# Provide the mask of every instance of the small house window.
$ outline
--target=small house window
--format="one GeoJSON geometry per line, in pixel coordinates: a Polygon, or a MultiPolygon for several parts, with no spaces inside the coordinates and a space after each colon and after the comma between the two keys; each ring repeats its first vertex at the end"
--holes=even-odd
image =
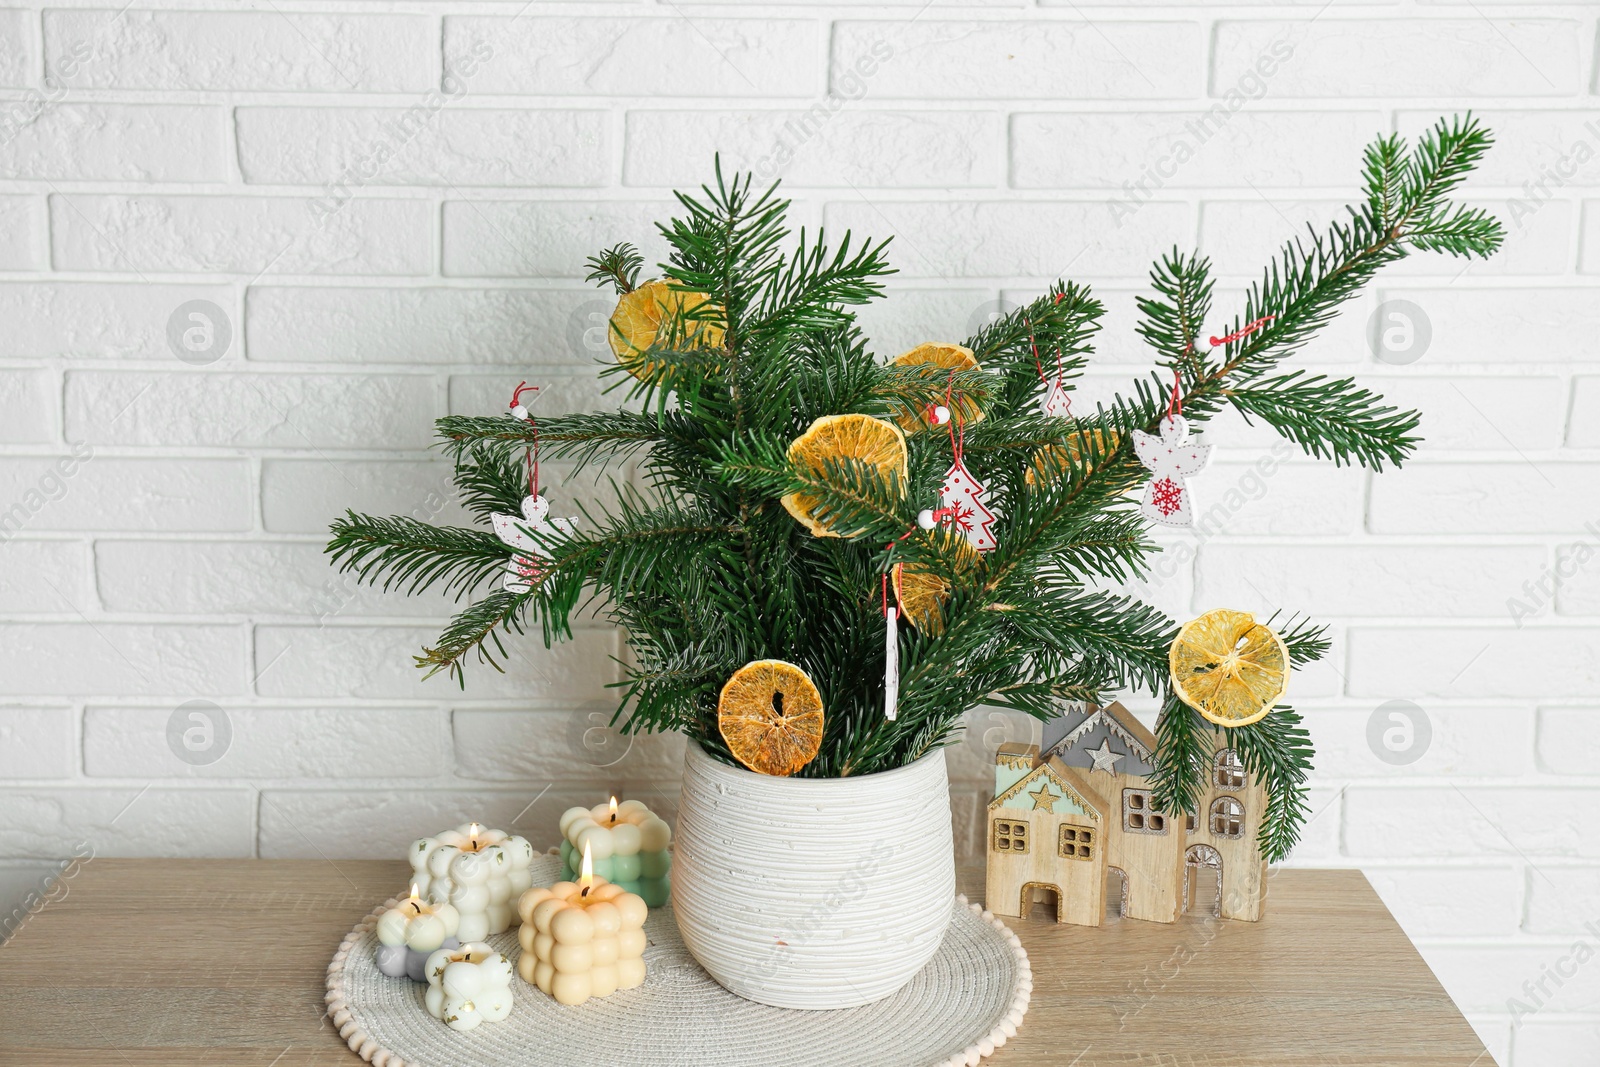
{"type": "Polygon", "coordinates": [[[1246,783],[1246,773],[1245,768],[1237,752],[1229,747],[1217,751],[1214,761],[1215,775],[1215,784],[1218,788],[1231,790],[1242,789],[1246,783]]]}
{"type": "Polygon", "coordinates": [[[1067,826],[1062,826],[1060,830],[1059,845],[1059,853],[1061,857],[1088,860],[1092,859],[1093,851],[1093,830],[1088,828],[1067,826]]]}
{"type": "Polygon", "coordinates": [[[1185,829],[1187,833],[1194,833],[1197,827],[1197,822],[1195,814],[1191,812],[1185,814],[1185,829]]]}
{"type": "Polygon", "coordinates": [[[1123,793],[1123,827],[1126,832],[1163,835],[1167,833],[1166,815],[1154,809],[1151,790],[1125,789],[1123,793]]]}
{"type": "Polygon", "coordinates": [[[1215,836],[1233,839],[1241,838],[1243,834],[1244,808],[1237,799],[1230,797],[1222,797],[1213,802],[1210,808],[1210,831],[1215,836]]]}
{"type": "Polygon", "coordinates": [[[1017,854],[1029,852],[1028,837],[1028,824],[1025,822],[996,819],[993,825],[993,851],[997,853],[1010,853],[1017,854]]]}

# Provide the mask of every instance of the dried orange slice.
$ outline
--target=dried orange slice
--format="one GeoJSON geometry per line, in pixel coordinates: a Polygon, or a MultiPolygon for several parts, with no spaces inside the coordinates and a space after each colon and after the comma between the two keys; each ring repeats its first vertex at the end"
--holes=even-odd
{"type": "Polygon", "coordinates": [[[743,764],[756,772],[777,776],[790,776],[810,762],[819,751],[824,729],[824,713],[819,691],[806,673],[793,664],[777,659],[753,661],[736,671],[720,691],[717,725],[732,754],[743,764]]]}
{"type": "MultiPolygon", "coordinates": [[[[895,358],[891,365],[902,367],[926,367],[929,378],[936,375],[942,380],[948,376],[943,372],[978,370],[980,366],[971,350],[961,345],[938,343],[924,343],[895,358]]],[[[951,414],[967,423],[979,422],[984,416],[977,402],[969,397],[959,397],[951,414]]],[[[896,416],[896,421],[906,433],[914,433],[928,429],[931,425],[925,413],[906,410],[896,416]]]]}
{"type": "MultiPolygon", "coordinates": [[[[711,299],[707,294],[672,290],[670,280],[652,280],[623,295],[611,317],[608,335],[613,352],[626,369],[636,377],[645,377],[651,372],[651,365],[640,358],[656,341],[665,323],[669,324],[679,314],[699,307],[711,299]]],[[[722,344],[724,330],[720,325],[708,322],[691,322],[686,325],[691,348],[715,348],[722,344]]]]}
{"type": "Polygon", "coordinates": [[[1105,456],[1116,449],[1121,439],[1119,434],[1113,430],[1092,429],[1078,431],[1068,437],[1064,445],[1047,445],[1036,452],[1024,477],[1028,487],[1035,487],[1043,481],[1054,481],[1073,466],[1082,466],[1086,444],[1092,442],[1094,453],[1098,456],[1105,456]]]}
{"type": "MultiPolygon", "coordinates": [[[[915,628],[927,635],[937,635],[943,631],[945,623],[943,607],[949,596],[952,584],[945,577],[910,564],[897,564],[892,572],[896,599],[902,614],[915,628]]],[[[948,546],[957,556],[959,573],[966,574],[976,570],[981,561],[980,554],[961,533],[945,530],[941,534],[951,540],[948,546]]]]}
{"type": "MultiPolygon", "coordinates": [[[[821,476],[828,462],[851,459],[875,468],[886,481],[892,472],[898,477],[903,488],[907,475],[908,454],[904,435],[891,423],[863,414],[843,414],[818,418],[787,450],[788,460],[798,469],[821,476]]],[[[792,492],[781,499],[782,506],[816,536],[854,536],[856,532],[840,532],[814,517],[812,511],[821,503],[814,495],[792,492]]]]}
{"type": "Polygon", "coordinates": [[[1211,722],[1227,727],[1247,725],[1263,718],[1285,695],[1290,661],[1285,643],[1272,629],[1255,621],[1253,614],[1218,608],[1183,625],[1168,654],[1171,679],[1177,695],[1211,722]]]}

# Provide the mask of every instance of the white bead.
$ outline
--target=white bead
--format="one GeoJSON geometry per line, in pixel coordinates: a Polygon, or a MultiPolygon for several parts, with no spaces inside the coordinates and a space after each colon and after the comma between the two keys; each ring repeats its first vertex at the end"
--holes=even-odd
{"type": "Polygon", "coordinates": [[[939,405],[934,408],[932,417],[932,421],[937,425],[943,425],[949,422],[951,417],[949,409],[943,405],[939,405]]]}
{"type": "Polygon", "coordinates": [[[514,418],[521,420],[525,420],[528,416],[527,410],[524,406],[517,404],[511,408],[511,413],[514,418]]]}
{"type": "Polygon", "coordinates": [[[919,527],[925,530],[930,530],[934,528],[935,524],[934,516],[931,509],[923,509],[918,513],[917,520],[919,527]]]}

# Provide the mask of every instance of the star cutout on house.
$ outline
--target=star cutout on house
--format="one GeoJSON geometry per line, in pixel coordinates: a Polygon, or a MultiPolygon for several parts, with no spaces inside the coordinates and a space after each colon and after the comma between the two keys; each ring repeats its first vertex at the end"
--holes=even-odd
{"type": "Polygon", "coordinates": [[[1123,753],[1119,753],[1112,750],[1109,743],[1109,739],[1105,739],[1099,749],[1086,749],[1085,751],[1093,760],[1092,771],[1104,771],[1109,774],[1116,774],[1116,763],[1127,756],[1123,753]]]}
{"type": "Polygon", "coordinates": [[[1030,794],[1034,800],[1034,810],[1051,810],[1058,797],[1050,789],[1049,784],[1041,783],[1040,788],[1030,794]]]}

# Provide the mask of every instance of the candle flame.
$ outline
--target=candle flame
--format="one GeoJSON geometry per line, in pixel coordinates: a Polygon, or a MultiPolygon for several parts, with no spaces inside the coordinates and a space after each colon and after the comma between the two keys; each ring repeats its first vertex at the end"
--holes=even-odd
{"type": "Polygon", "coordinates": [[[594,881],[591,842],[585,840],[580,872],[579,886],[581,891],[581,895],[586,896],[592,887],[594,881]]]}
{"type": "Polygon", "coordinates": [[[613,795],[610,799],[610,803],[609,807],[610,813],[610,821],[614,823],[616,821],[618,812],[618,799],[613,795]]]}
{"type": "Polygon", "coordinates": [[[416,882],[412,882],[410,888],[410,898],[414,901],[420,897],[418,885],[416,882]]]}
{"type": "Polygon", "coordinates": [[[408,902],[419,916],[422,912],[419,901],[419,891],[417,883],[413,882],[410,888],[410,896],[408,902]]]}

